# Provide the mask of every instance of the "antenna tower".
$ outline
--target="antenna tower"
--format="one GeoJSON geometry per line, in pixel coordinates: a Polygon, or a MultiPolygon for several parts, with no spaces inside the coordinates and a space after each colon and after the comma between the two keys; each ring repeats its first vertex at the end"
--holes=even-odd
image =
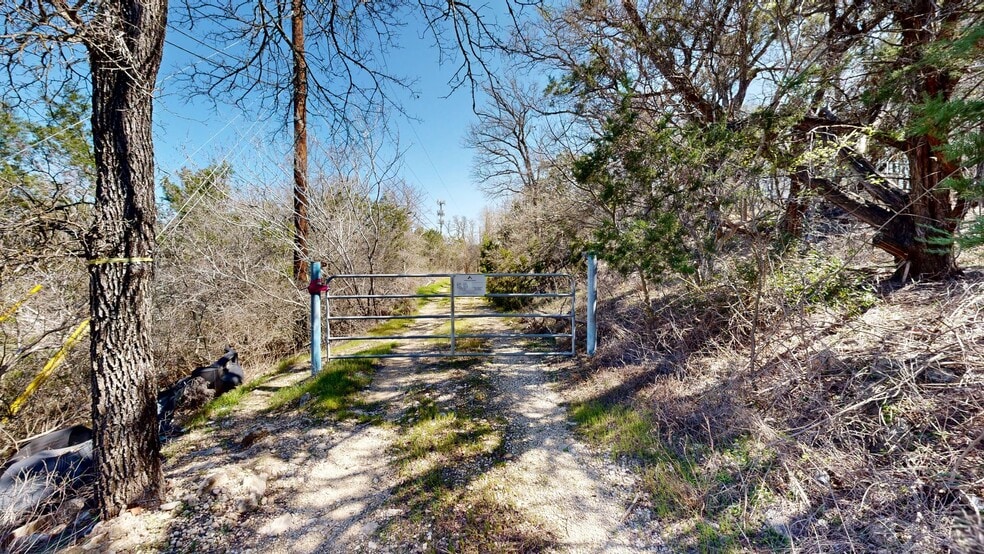
{"type": "Polygon", "coordinates": [[[437,203],[439,207],[437,212],[439,229],[439,233],[443,236],[443,229],[445,212],[444,211],[444,206],[446,202],[442,200],[438,200],[437,203]]]}

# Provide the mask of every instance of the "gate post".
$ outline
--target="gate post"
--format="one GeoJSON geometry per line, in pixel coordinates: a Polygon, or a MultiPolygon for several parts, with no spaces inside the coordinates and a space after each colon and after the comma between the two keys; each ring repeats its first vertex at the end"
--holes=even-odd
{"type": "Polygon", "coordinates": [[[450,353],[453,357],[455,353],[456,344],[455,323],[455,291],[454,274],[451,278],[450,307],[450,353]]]}
{"type": "Polygon", "coordinates": [[[587,333],[586,348],[588,356],[593,356],[595,352],[597,342],[596,319],[596,275],[597,271],[596,264],[596,254],[593,252],[587,252],[587,333]]]}
{"type": "Polygon", "coordinates": [[[311,284],[308,289],[311,295],[310,305],[311,309],[310,326],[310,340],[311,368],[312,376],[318,375],[322,369],[321,344],[321,328],[322,324],[321,313],[321,262],[311,262],[310,269],[311,284]]]}

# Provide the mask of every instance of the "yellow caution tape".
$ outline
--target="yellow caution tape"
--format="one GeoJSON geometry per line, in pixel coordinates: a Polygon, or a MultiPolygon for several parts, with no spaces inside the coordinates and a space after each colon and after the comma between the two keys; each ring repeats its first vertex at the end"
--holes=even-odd
{"type": "Polygon", "coordinates": [[[45,365],[26,388],[11,404],[9,410],[9,415],[11,416],[16,414],[27,400],[34,392],[38,388],[50,377],[56,367],[62,363],[71,349],[82,337],[88,331],[90,320],[85,318],[69,336],[58,351],[45,365]]]}
{"type": "Polygon", "coordinates": [[[88,261],[88,265],[99,265],[121,263],[137,263],[152,262],[154,258],[148,257],[138,257],[134,258],[101,258],[88,261]]]}
{"type": "Polygon", "coordinates": [[[32,296],[38,292],[43,288],[41,284],[37,284],[30,290],[24,298],[11,306],[0,315],[0,323],[2,323],[16,312],[19,308],[22,305],[32,296]]]}

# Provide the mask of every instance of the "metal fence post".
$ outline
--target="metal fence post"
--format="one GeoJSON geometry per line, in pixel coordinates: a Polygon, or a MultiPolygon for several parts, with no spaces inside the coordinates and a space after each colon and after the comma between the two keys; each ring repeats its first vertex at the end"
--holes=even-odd
{"type": "MultiPolygon", "coordinates": [[[[321,293],[315,288],[311,288],[311,305],[310,331],[311,371],[313,376],[318,375],[322,369],[321,344],[321,328],[322,324],[321,313],[321,293]]],[[[321,279],[321,262],[311,262],[310,267],[310,274],[312,283],[320,283],[321,279]]]]}
{"type": "Polygon", "coordinates": [[[570,349],[570,356],[576,356],[576,282],[573,277],[569,277],[571,301],[570,307],[570,336],[571,340],[570,349]]]}
{"type": "Polygon", "coordinates": [[[451,278],[450,307],[450,355],[454,356],[456,346],[455,323],[455,291],[454,274],[451,278]]]}
{"type": "Polygon", "coordinates": [[[596,318],[596,254],[593,252],[587,252],[587,332],[586,349],[589,356],[594,355],[596,348],[597,341],[596,318]]]}

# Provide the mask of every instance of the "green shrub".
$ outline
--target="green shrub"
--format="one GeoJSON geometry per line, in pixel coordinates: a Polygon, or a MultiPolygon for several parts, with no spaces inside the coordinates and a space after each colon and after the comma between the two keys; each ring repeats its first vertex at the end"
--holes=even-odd
{"type": "Polygon", "coordinates": [[[847,268],[845,262],[838,257],[811,250],[801,258],[787,262],[783,268],[772,275],[771,285],[780,292],[787,302],[808,307],[827,307],[843,311],[851,315],[860,315],[877,303],[874,287],[862,275],[847,268]]]}

